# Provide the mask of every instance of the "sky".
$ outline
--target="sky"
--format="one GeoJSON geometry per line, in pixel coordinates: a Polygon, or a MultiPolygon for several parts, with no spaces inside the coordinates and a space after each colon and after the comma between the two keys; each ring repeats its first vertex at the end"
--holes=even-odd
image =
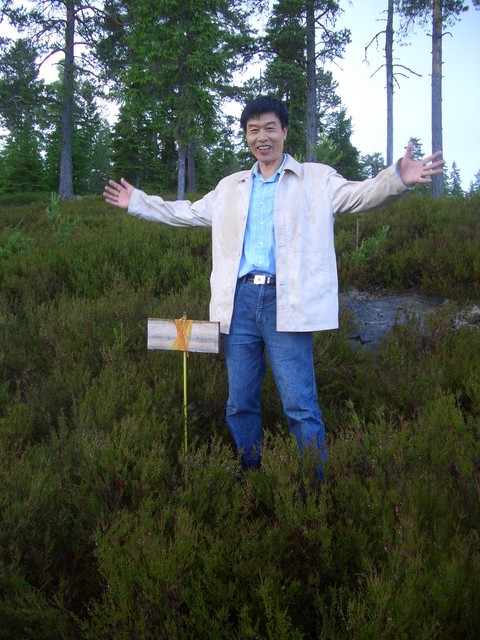
{"type": "MultiPolygon", "coordinates": [[[[338,65],[329,67],[339,85],[337,91],[352,120],[353,129],[352,142],[363,155],[381,152],[386,158],[386,81],[384,67],[371,77],[383,62],[384,40],[379,40],[379,50],[372,44],[368,51],[368,63],[364,62],[366,46],[377,32],[385,28],[386,0],[353,0],[351,7],[345,0],[341,3],[344,13],[336,28],[350,28],[352,42],[347,47],[344,59],[338,61],[338,65]]],[[[443,150],[448,172],[454,161],[459,169],[463,189],[468,190],[475,174],[480,170],[480,11],[470,8],[449,30],[443,41],[443,150]]],[[[422,76],[399,77],[400,87],[395,88],[393,107],[394,113],[394,158],[401,157],[407,142],[412,137],[419,138],[425,155],[431,154],[431,44],[430,29],[419,26],[409,36],[409,46],[394,47],[395,62],[410,68],[422,76]]]]}

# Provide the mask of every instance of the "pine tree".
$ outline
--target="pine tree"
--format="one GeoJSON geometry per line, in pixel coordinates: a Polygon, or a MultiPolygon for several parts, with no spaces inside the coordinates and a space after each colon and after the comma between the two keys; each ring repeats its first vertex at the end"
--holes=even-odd
{"type": "Polygon", "coordinates": [[[277,84],[278,88],[284,91],[278,95],[286,101],[294,118],[304,122],[305,130],[305,154],[307,161],[315,161],[315,150],[319,141],[319,127],[318,108],[324,86],[321,82],[322,77],[317,67],[318,63],[341,57],[346,45],[350,40],[350,32],[346,29],[335,31],[336,19],[341,11],[339,3],[328,0],[277,0],[267,26],[265,41],[266,56],[268,60],[267,71],[271,85],[277,84]],[[284,83],[289,78],[295,82],[284,83]],[[276,76],[280,79],[275,82],[276,76]]]}
{"type": "Polygon", "coordinates": [[[459,196],[463,196],[464,192],[461,185],[461,181],[460,172],[458,167],[455,161],[453,161],[451,170],[448,175],[447,184],[447,191],[448,195],[454,197],[459,196]]]}
{"type": "MultiPolygon", "coordinates": [[[[452,24],[462,12],[467,11],[468,7],[463,0],[396,0],[396,4],[399,11],[404,17],[406,21],[406,28],[414,21],[418,21],[422,24],[430,26],[432,42],[431,119],[432,139],[432,152],[443,150],[442,92],[442,44],[445,26],[452,24]]],[[[444,180],[443,174],[439,174],[432,177],[432,194],[436,197],[442,196],[444,192],[443,184],[444,180]]],[[[479,0],[473,0],[473,6],[479,7],[479,0]]]]}
{"type": "Polygon", "coordinates": [[[365,178],[372,178],[376,176],[379,172],[385,168],[385,162],[384,157],[379,151],[374,153],[365,155],[360,157],[360,162],[362,166],[362,173],[365,178]]]}
{"type": "Polygon", "coordinates": [[[38,70],[35,64],[36,52],[33,46],[23,38],[7,44],[0,59],[0,123],[8,132],[5,149],[3,153],[2,190],[6,192],[27,191],[39,191],[45,188],[41,152],[43,140],[38,124],[39,114],[43,106],[44,88],[43,82],[38,79],[38,70]]]}
{"type": "MultiPolygon", "coordinates": [[[[123,66],[117,93],[123,104],[124,124],[129,119],[140,127],[143,120],[163,140],[170,142],[173,135],[177,156],[178,198],[184,197],[186,183],[188,151],[214,142],[221,98],[226,94],[234,70],[248,52],[252,42],[247,21],[248,2],[216,0],[139,0],[134,3],[112,0],[108,9],[118,17],[111,21],[111,40],[118,42],[123,66]]],[[[138,151],[134,145],[122,152],[123,157],[134,156],[138,151]]],[[[107,68],[110,63],[107,54],[102,60],[107,68]]],[[[195,158],[192,152],[189,157],[191,170],[195,158]]],[[[120,156],[120,140],[116,145],[116,156],[120,156]]],[[[106,43],[103,48],[108,55],[109,47],[106,43]]]]}
{"type": "Polygon", "coordinates": [[[393,163],[394,121],[393,103],[394,101],[394,85],[399,86],[398,76],[404,76],[408,77],[408,74],[420,75],[416,72],[402,64],[394,63],[393,55],[395,35],[394,26],[394,0],[387,0],[387,8],[386,12],[387,16],[385,29],[377,33],[370,41],[365,48],[365,59],[367,59],[368,50],[374,41],[376,44],[381,36],[385,37],[384,53],[385,63],[378,68],[372,75],[375,75],[381,67],[385,67],[386,75],[386,92],[387,114],[387,138],[386,157],[387,167],[393,163]]]}
{"type": "Polygon", "coordinates": [[[98,39],[100,27],[99,16],[103,15],[101,0],[90,0],[84,3],[77,0],[38,0],[26,8],[13,6],[10,2],[4,4],[3,13],[18,30],[26,33],[30,41],[34,43],[40,59],[40,66],[58,52],[63,54],[61,133],[60,157],[59,164],[60,170],[58,191],[61,198],[68,199],[73,197],[72,137],[75,129],[74,116],[75,62],[80,59],[75,54],[77,34],[82,45],[93,47],[98,39]]]}
{"type": "Polygon", "coordinates": [[[8,138],[4,152],[4,163],[2,191],[10,193],[45,191],[46,187],[44,168],[41,156],[37,134],[27,125],[23,130],[19,132],[13,137],[8,138]]]}
{"type": "Polygon", "coordinates": [[[470,188],[469,192],[471,193],[475,192],[480,191],[480,168],[475,175],[474,179],[470,184],[470,188]]]}

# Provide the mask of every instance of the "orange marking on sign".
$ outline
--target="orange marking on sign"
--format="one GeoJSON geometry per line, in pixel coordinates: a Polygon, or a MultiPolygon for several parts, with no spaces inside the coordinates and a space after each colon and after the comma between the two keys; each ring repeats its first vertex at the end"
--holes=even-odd
{"type": "Polygon", "coordinates": [[[188,346],[190,341],[192,330],[193,320],[188,320],[185,314],[182,318],[174,320],[177,332],[177,337],[172,346],[172,350],[178,350],[183,351],[188,353],[188,346]]]}

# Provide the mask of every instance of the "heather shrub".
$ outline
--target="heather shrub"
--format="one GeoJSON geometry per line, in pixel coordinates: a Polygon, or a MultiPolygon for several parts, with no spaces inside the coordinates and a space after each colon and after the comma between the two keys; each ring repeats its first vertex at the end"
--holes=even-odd
{"type": "Polygon", "coordinates": [[[271,374],[267,374],[262,401],[266,435],[261,470],[243,472],[223,421],[227,385],[223,354],[191,354],[187,357],[189,450],[183,451],[183,357],[177,352],[146,350],[146,318],[208,318],[210,251],[208,230],[173,229],[128,218],[94,197],[60,205],[59,217],[76,223],[60,238],[45,213],[48,201],[10,203],[2,211],[0,274],[0,638],[119,640],[123,638],[339,640],[347,638],[477,638],[480,627],[480,452],[479,447],[480,379],[478,318],[469,303],[478,293],[479,248],[477,199],[439,200],[413,195],[392,206],[360,217],[360,253],[356,253],[356,219],[338,218],[337,244],[342,285],[399,289],[416,285],[452,300],[423,318],[405,309],[405,318],[372,351],[349,339],[358,332],[351,312],[342,309],[340,330],[315,334],[314,354],[318,388],[330,446],[325,483],[315,480],[316,456],[309,450],[302,457],[288,432],[271,374]]]}
{"type": "Polygon", "coordinates": [[[365,288],[380,287],[400,290],[413,287],[421,287],[424,292],[464,300],[478,298],[480,279],[480,230],[479,213],[480,203],[478,197],[459,199],[433,199],[420,194],[411,193],[394,205],[364,214],[359,217],[360,243],[357,250],[357,218],[353,216],[340,216],[336,223],[336,243],[338,255],[340,283],[365,288]],[[370,248],[369,260],[365,260],[365,247],[370,248]],[[388,234],[384,232],[388,225],[388,234]]]}
{"type": "Polygon", "coordinates": [[[389,412],[407,419],[414,418],[438,392],[453,393],[460,407],[468,414],[478,417],[479,413],[478,392],[478,384],[480,377],[480,334],[475,327],[467,326],[460,328],[455,326],[457,314],[456,307],[448,305],[429,314],[422,320],[414,314],[407,315],[405,324],[396,325],[388,337],[383,341],[373,359],[372,366],[368,374],[373,384],[367,385],[366,379],[364,388],[365,408],[369,405],[369,391],[376,393],[373,401],[377,406],[380,399],[389,412]]]}

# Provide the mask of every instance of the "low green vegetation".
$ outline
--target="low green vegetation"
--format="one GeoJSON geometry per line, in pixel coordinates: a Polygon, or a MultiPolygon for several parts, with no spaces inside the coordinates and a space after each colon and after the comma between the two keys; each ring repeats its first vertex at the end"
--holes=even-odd
{"type": "Polygon", "coordinates": [[[478,638],[480,627],[480,323],[480,204],[479,197],[440,200],[413,194],[392,206],[359,217],[345,216],[337,220],[337,243],[341,288],[404,290],[414,288],[449,299],[441,308],[422,319],[407,311],[407,322],[394,328],[375,351],[353,345],[354,318],[343,310],[340,331],[316,334],[315,353],[319,391],[329,438],[330,455],[324,484],[314,480],[315,459],[307,454],[301,460],[288,433],[271,378],[265,379],[264,410],[267,438],[262,469],[244,474],[235,458],[224,422],[226,374],[222,355],[189,354],[189,452],[182,452],[183,360],[179,353],[146,350],[146,318],[208,318],[210,247],[209,230],[169,228],[132,219],[94,197],[72,202],[11,200],[0,205],[0,639],[75,640],[179,639],[184,640],[334,640],[478,638]]]}

